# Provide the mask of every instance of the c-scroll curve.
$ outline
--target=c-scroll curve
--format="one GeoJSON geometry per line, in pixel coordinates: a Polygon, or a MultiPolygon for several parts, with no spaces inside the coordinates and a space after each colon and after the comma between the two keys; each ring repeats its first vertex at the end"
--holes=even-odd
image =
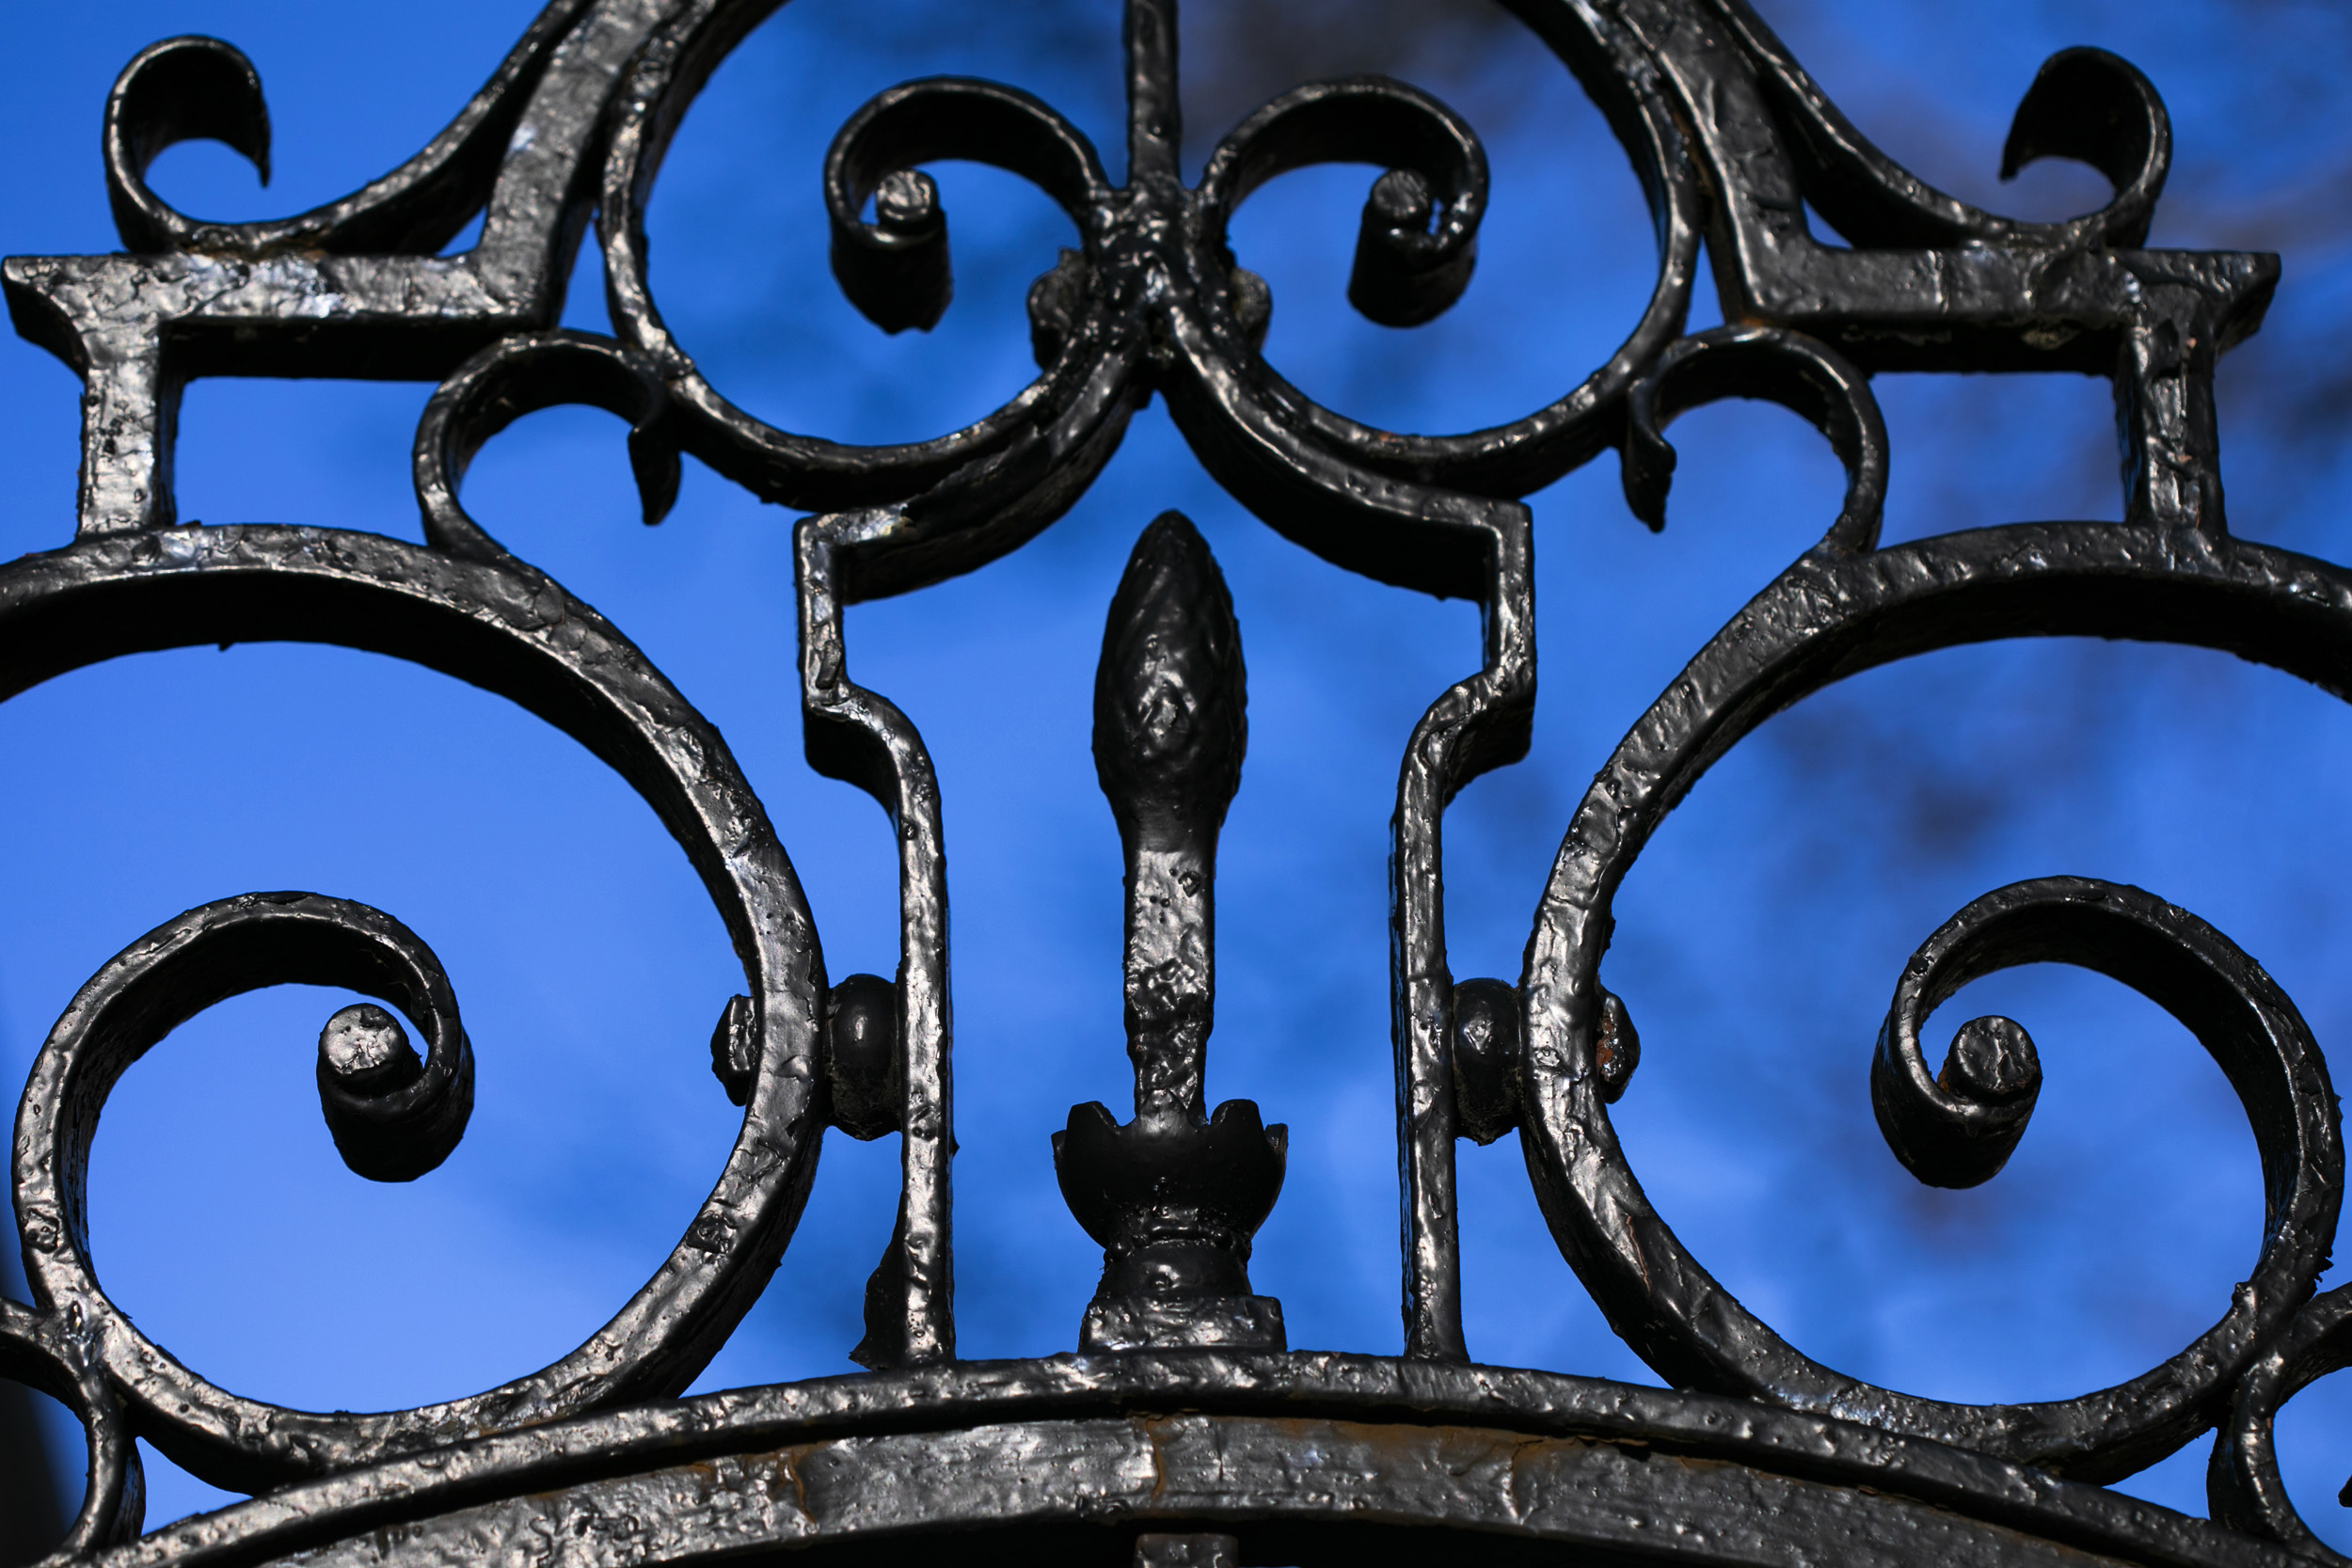
{"type": "Polygon", "coordinates": [[[190,218],[156,195],[145,181],[149,166],[165,149],[190,138],[220,140],[250,161],[265,185],[270,176],[271,125],[259,74],[243,52],[218,39],[188,35],[150,44],[123,67],[105,103],[103,148],[109,202],[126,249],[254,257],[298,249],[344,254],[430,254],[455,236],[486,198],[527,103],[558,48],[595,0],[550,0],[490,78],[448,125],[413,157],[356,193],[296,216],[262,222],[220,223],[190,218]]]}

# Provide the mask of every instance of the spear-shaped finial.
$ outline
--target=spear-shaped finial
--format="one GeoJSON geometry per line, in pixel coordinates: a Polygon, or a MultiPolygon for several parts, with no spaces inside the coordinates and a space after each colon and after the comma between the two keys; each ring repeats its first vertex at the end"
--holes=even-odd
{"type": "Polygon", "coordinates": [[[1119,823],[1126,864],[1125,1027],[1135,1075],[1135,1120],[1121,1127],[1100,1102],[1073,1107],[1067,1131],[1055,1138],[1057,1175],[1074,1215],[1105,1250],[1105,1271],[1081,1333],[1086,1351],[1199,1345],[1280,1349],[1284,1340],[1279,1302],[1251,1294],[1246,1269],[1252,1236],[1281,1187],[1287,1131],[1263,1127],[1254,1102],[1228,1101],[1202,1117],[1205,1044],[1213,1023],[1215,861],[1217,833],[1238,785],[1247,736],[1244,662],[1230,596],[1208,547],[1186,519],[1171,511],[1154,521],[1137,541],[1111,606],[1096,680],[1094,746],[1099,779],[1119,823]]]}
{"type": "Polygon", "coordinates": [[[1185,518],[1172,511],[1152,522],[1136,544],[1111,606],[1095,682],[1093,747],[1099,781],[1119,824],[1126,862],[1125,1026],[1136,1074],[1135,1110],[1137,1117],[1200,1116],[1206,1039],[1213,1023],[1215,857],[1218,832],[1238,785],[1247,738],[1245,672],[1230,595],[1205,543],[1185,518]]]}

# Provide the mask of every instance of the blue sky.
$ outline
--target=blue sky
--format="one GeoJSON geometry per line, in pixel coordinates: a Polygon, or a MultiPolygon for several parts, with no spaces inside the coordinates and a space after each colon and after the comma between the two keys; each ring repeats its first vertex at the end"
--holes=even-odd
{"type": "MultiPolygon", "coordinates": [[[[1641,1026],[1645,1058],[1615,1117],[1636,1172],[1696,1257],[1802,1350],[1861,1377],[1945,1399],[2062,1398],[2153,1366],[2217,1317],[2258,1247],[2263,1205],[2251,1136],[2217,1068],[2170,1019],[2096,975],[2026,970],[1972,987],[1938,1023],[2004,1010],[2034,1031],[2049,1081],[2009,1170],[1969,1194],[1917,1187],[1881,1144],[1867,1103],[1868,1050],[1901,963],[1952,911],[2013,879],[2070,872],[2142,884],[2208,918],[2272,971],[2328,1046],[2352,1029],[2348,839],[2328,780],[2352,777],[2352,713],[2286,677],[2200,651],[2061,641],[1960,649],[1867,674],[1772,721],[1701,784],[1627,882],[1604,976],[1641,1026]]],[[[131,939],[186,907],[253,888],[310,887],[392,911],[448,964],[479,1058],[478,1112],[456,1155],[413,1186],[373,1187],[342,1170],[318,1115],[309,1062],[333,994],[292,988],[239,999],[187,1024],[130,1074],[107,1109],[91,1180],[92,1243],[106,1289],[185,1362],[239,1393],[316,1408],[388,1408],[469,1393],[551,1361],[597,1327],[666,1254],[719,1168],[737,1115],[708,1073],[706,1039],[739,977],[719,920],[648,808],[575,744],[500,700],[422,671],[342,650],[245,644],[128,659],[54,681],[0,707],[0,808],[17,828],[0,891],[0,1077],[20,1073],[79,984],[131,939]]],[[[1282,542],[1214,489],[1154,405],[1089,498],[1040,541],[980,574],[850,615],[851,667],[923,728],[943,779],[956,945],[958,1309],[967,1356],[1070,1349],[1100,1260],[1055,1191],[1046,1139],[1076,1100],[1120,1102],[1119,845],[1086,749],[1103,610],[1136,532],[1171,505],[1201,526],[1232,585],[1249,669],[1251,750],[1220,854],[1218,1017],[1208,1085],[1291,1126],[1292,1173],[1252,1265],[1305,1348],[1398,1349],[1384,858],[1399,748],[1424,703],[1477,663],[1474,612],[1350,578],[1282,542]]],[[[2045,54],[2099,42],[2146,70],[2171,107],[2178,157],[2153,244],[2282,251],[2286,273],[2265,331],[2224,364],[2219,395],[2233,527],[2243,535],[2343,559],[2352,388],[2332,345],[2352,315],[2352,141],[2339,100],[2352,19],[2328,5],[1766,3],[1761,10],[1861,127],[1921,176],[2000,212],[2060,216],[2104,199],[2098,176],[2061,165],[1994,180],[2007,118],[2045,54]]],[[[1114,0],[1006,8],[802,0],[762,25],[720,70],[680,133],[650,210],[655,288],[670,324],[723,392],[776,425],[850,440],[909,439],[955,428],[1011,395],[1030,373],[1022,293],[1070,235],[1045,198],[994,170],[942,165],[958,298],[936,332],[887,340],[853,313],[826,276],[818,161],[837,125],[875,90],[934,71],[994,75],[1039,91],[1120,160],[1114,0]]],[[[1236,254],[1273,286],[1272,362],[1333,407],[1402,429],[1469,430],[1550,402],[1615,346],[1650,289],[1651,232],[1630,171],[1571,79],[1497,11],[1377,6],[1384,26],[1342,24],[1345,5],[1191,4],[1184,13],[1190,158],[1263,97],[1313,76],[1376,68],[1437,91],[1486,136],[1495,180],[1476,280],[1449,317],[1403,334],[1355,318],[1343,293],[1367,169],[1313,169],[1269,185],[1236,222],[1236,254]]],[[[1466,791],[1448,818],[1448,909],[1454,973],[1515,977],[1543,876],[1583,784],[1686,658],[1835,515],[1841,480],[1823,443],[1778,409],[1732,404],[1681,420],[1670,526],[1654,538],[1627,514],[1610,456],[1535,496],[1541,689],[1534,754],[1466,791]]],[[[485,527],[615,621],[725,733],[805,881],[834,976],[896,963],[891,841],[872,803],[804,766],[793,679],[789,521],[691,464],[670,522],[641,527],[615,421],[575,408],[532,416],[485,450],[466,494],[485,527]]],[[[275,182],[209,143],[167,152],[156,186],[202,216],[278,216],[350,191],[429,138],[532,14],[527,0],[327,8],[284,0],[142,0],[19,17],[7,253],[113,249],[98,163],[99,111],[119,64],[155,37],[210,31],[256,60],[274,111],[275,182]]],[[[181,516],[419,533],[406,461],[423,385],[201,381],[188,392],[180,439],[181,516]]],[[[1894,441],[1889,540],[2022,518],[2120,516],[2107,389],[2080,377],[1885,377],[1877,384],[1894,441]]],[[[897,1149],[834,1138],[777,1280],[698,1387],[848,1372],[862,1285],[890,1229],[897,1149]]],[[[1468,1335],[1479,1359],[1649,1381],[1557,1259],[1510,1140],[1462,1155],[1468,1335]]],[[[62,365],[13,339],[0,345],[0,549],[55,548],[72,535],[76,384],[62,365]]],[[[2289,1409],[2280,1447],[2298,1503],[2340,1544],[2352,1395],[2324,1383],[2289,1409]]],[[[2201,1513],[2202,1441],[2126,1487],[2201,1513]]],[[[151,1455],[151,1525],[221,1499],[151,1455]]],[[[605,325],[592,246],[564,319],[605,325]]]]}

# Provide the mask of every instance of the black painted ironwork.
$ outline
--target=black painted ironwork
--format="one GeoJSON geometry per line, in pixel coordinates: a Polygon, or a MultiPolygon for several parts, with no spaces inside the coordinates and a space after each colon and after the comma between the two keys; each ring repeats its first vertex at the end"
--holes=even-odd
{"type": "Polygon", "coordinates": [[[986,81],[931,78],[882,93],[841,128],[822,168],[835,277],[859,309],[891,331],[936,322],[953,286],[946,214],[920,164],[947,155],[1003,166],[1058,201],[1081,239],[1028,294],[1040,377],[977,424],[921,444],[858,448],[771,428],[727,402],[663,327],[639,221],[671,132],[708,71],[774,0],[553,0],[476,98],[413,160],[345,199],[278,223],[199,224],[143,182],[159,149],[203,135],[266,161],[269,123],[252,67],[217,40],[167,40],[126,66],[104,108],[105,178],[126,254],[7,261],[11,317],[86,382],[77,535],[0,569],[0,686],[10,691],[122,653],[282,638],[388,652],[501,692],[580,739],[642,793],[686,848],[727,926],[745,974],[711,1037],[712,1069],[745,1117],[714,1189],[670,1258],[587,1344],[537,1373],[449,1404],[374,1414],[287,1411],[214,1386],[150,1340],[99,1287],[84,1235],[83,1180],[97,1113],[123,1070],[184,1018],[244,990],[312,981],[377,996],[327,1021],[317,1059],[322,1111],[355,1172],[405,1180],[447,1156],[471,1106],[471,1050],[439,961],[389,914],[313,893],[249,893],[175,916],[87,982],[40,1050],[16,1123],[14,1196],[32,1303],[0,1302],[0,1370],[64,1401],[87,1433],[87,1493],[62,1558],[131,1564],[485,1560],[623,1565],[787,1548],[851,1555],[945,1548],[1156,1564],[1391,1558],[1453,1544],[1542,1558],[2236,1563],[2331,1560],[2283,1496],[2270,1438],[2280,1402],[2352,1356],[2352,1287],[2313,1298],[2344,1190],[2336,1100],[2309,1029],[2258,964],[2198,918],[2137,889],[2055,876],[1987,893],[1931,935],[1900,975],[1870,1071],[1883,1132],[1920,1180],[1967,1186],[1997,1173],[2033,1110],[2041,1069],[2025,1029],[1999,1017],[1963,1024],[1939,1070],[1924,1053],[1925,1020],[1971,978],[2029,961],[2088,966],[2142,991],[2194,1031],[2245,1102],[2269,1197],[2260,1260],[2210,1331],[2134,1381],[2046,1404],[1963,1406],[1871,1386],[1805,1358],[1721,1288],[1650,1207],[1609,1121],[1640,1057],[1634,1022],[1597,980],[1614,891],[1653,829],[1704,769],[1772,712],[1856,670],[1972,640],[2082,633],[2220,647],[2352,697],[2352,571],[2230,536],[2217,475],[2212,369],[2263,317],[2276,258],[2142,247],[2170,155],[2164,105],[2137,70],[2096,49],[2054,55],[2019,105],[2003,163],[2067,156],[2106,172],[2114,199],[2062,224],[2001,219],[1923,185],[1850,126],[1741,0],[1510,1],[1605,110],[1644,184],[1660,238],[1656,290],[1618,352],[1558,401],[1505,426],[1441,437],[1376,431],[1322,408],[1259,356],[1270,300],[1227,243],[1231,214],[1268,178],[1314,162],[1372,163],[1349,297],[1375,322],[1411,325],[1445,310],[1470,277],[1487,186],[1479,140],[1445,104],[1385,77],[1303,85],[1234,127],[1190,188],[1179,177],[1174,0],[1124,0],[1129,124],[1124,182],[1048,104],[986,81]],[[1401,1358],[1286,1351],[1279,1305],[1250,1291],[1248,1240],[1279,1192],[1285,1141],[1247,1101],[1203,1112],[1216,840],[1246,742],[1240,631],[1207,546],[1173,514],[1146,530],[1110,610],[1097,688],[1095,758],[1127,853],[1126,1022],[1136,1084],[1133,1120],[1080,1105],[1053,1150],[1071,1208],[1106,1254],[1073,1354],[1013,1364],[956,1359],[952,1301],[946,909],[937,781],[914,726],[850,673],[842,608],[979,568],[1048,527],[1104,467],[1139,400],[1156,392],[1214,477],[1285,537],[1353,572],[1482,607],[1481,666],[1431,703],[1405,749],[1394,819],[1392,974],[1406,1346],[1401,1358]],[[1535,675],[1527,493],[1613,448],[1635,513],[1661,521],[1679,412],[1734,395],[1783,402],[1820,429],[1847,468],[1843,509],[1632,727],[1569,821],[1517,984],[1449,972],[1440,894],[1442,814],[1455,791],[1526,750],[1535,675]],[[482,531],[457,499],[469,458],[521,413],[571,401],[621,414],[649,521],[670,507],[687,451],[763,499],[793,507],[808,760],[873,795],[898,829],[899,971],[832,982],[786,852],[719,736],[614,627],[482,531]],[[1995,526],[1881,549],[1887,441],[1867,378],[1885,370],[2078,371],[2112,380],[2125,448],[2124,520],[1995,526]],[[170,467],[179,389],[216,373],[435,379],[414,453],[426,545],[306,527],[177,525],[170,467]],[[866,1374],[675,1401],[760,1293],[792,1235],[825,1128],[904,1135],[899,1221],[866,1293],[866,1374]],[[1674,1388],[1475,1365],[1461,1334],[1454,1145],[1515,1131],[1557,1243],[1617,1331],[1674,1388]],[[252,1501],[143,1536],[135,1436],[252,1501]],[[2211,1432],[2211,1522],[2101,1489],[2211,1432]],[[611,337],[549,329],[591,213],[610,279],[611,337]],[[1702,236],[1733,327],[1683,333],[1702,236]],[[478,214],[477,244],[437,254],[478,214]]]}

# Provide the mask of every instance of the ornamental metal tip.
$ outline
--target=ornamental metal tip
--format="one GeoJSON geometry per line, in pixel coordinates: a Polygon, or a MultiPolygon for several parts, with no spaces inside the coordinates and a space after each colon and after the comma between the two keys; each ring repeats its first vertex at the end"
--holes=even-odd
{"type": "Polygon", "coordinates": [[[1240,781],[1247,738],[1245,663],[1230,594],[1206,543],[1184,515],[1169,511],[1146,528],[1131,554],[1108,611],[1095,683],[1093,749],[1099,780],[1119,824],[1125,863],[1124,1024],[1135,1078],[1135,1120],[1121,1127],[1100,1102],[1076,1106],[1054,1144],[1057,1178],[1074,1216],[1105,1251],[1104,1277],[1081,1324],[1083,1351],[1211,1346],[1279,1350],[1286,1343],[1279,1302],[1251,1293],[1247,1270],[1251,1237],[1272,1208],[1282,1182],[1288,1130],[1264,1127],[1253,1101],[1228,1101],[1202,1117],[1206,1044],[1214,1022],[1215,880],[1217,834],[1240,781]]]}

